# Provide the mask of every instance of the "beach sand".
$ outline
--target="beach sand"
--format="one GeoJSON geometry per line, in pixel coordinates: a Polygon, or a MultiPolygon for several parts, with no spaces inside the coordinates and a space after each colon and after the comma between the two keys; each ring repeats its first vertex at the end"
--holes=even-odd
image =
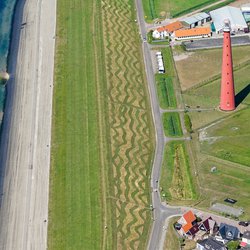
{"type": "Polygon", "coordinates": [[[0,218],[0,248],[11,250],[46,249],[47,245],[48,203],[51,130],[52,104],[54,59],[56,18],[56,0],[19,0],[16,9],[13,27],[11,46],[9,57],[8,68],[11,78],[7,84],[7,93],[2,130],[0,164],[1,168],[0,193],[1,197],[0,218]]]}

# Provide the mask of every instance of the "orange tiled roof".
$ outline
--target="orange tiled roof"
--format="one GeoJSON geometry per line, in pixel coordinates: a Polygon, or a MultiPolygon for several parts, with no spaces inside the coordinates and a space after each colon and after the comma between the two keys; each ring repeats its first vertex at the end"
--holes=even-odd
{"type": "Polygon", "coordinates": [[[169,24],[158,28],[157,31],[161,32],[166,31],[170,33],[171,32],[173,32],[179,29],[183,28],[183,26],[181,22],[179,21],[177,21],[169,24]]]}
{"type": "Polygon", "coordinates": [[[211,31],[210,27],[204,27],[202,28],[195,28],[191,29],[179,30],[175,31],[175,36],[178,37],[196,36],[203,35],[207,35],[211,33],[211,31]]]}
{"type": "Polygon", "coordinates": [[[183,226],[182,227],[183,231],[186,233],[194,226],[190,223],[188,223],[183,226]]]}
{"type": "Polygon", "coordinates": [[[196,220],[196,218],[192,211],[191,210],[189,211],[183,215],[183,218],[186,220],[187,224],[191,223],[196,220]]]}

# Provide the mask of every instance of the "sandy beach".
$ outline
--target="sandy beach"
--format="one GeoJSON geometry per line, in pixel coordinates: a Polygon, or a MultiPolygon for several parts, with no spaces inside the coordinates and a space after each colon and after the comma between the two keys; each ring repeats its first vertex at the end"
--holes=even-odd
{"type": "Polygon", "coordinates": [[[48,204],[51,131],[54,58],[56,19],[56,0],[19,0],[16,8],[12,35],[11,48],[9,56],[8,68],[11,78],[7,84],[7,93],[2,131],[0,160],[1,172],[0,190],[1,194],[0,221],[0,243],[1,249],[15,250],[46,249],[47,245],[48,204]]]}

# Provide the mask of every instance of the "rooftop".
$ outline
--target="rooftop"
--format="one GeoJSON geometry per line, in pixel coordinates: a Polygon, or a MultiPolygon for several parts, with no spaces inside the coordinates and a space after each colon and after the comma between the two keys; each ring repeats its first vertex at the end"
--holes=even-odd
{"type": "Polygon", "coordinates": [[[171,33],[179,29],[183,28],[183,26],[181,22],[179,21],[175,21],[177,22],[174,22],[164,26],[158,28],[157,31],[161,32],[166,31],[169,33],[171,33]]]}
{"type": "Polygon", "coordinates": [[[191,223],[192,225],[192,222],[196,220],[196,218],[192,211],[191,210],[187,212],[183,215],[183,217],[187,223],[191,223]]]}
{"type": "Polygon", "coordinates": [[[210,27],[205,27],[203,28],[195,28],[191,29],[179,30],[175,31],[175,36],[178,37],[185,37],[192,36],[207,35],[211,33],[211,31],[210,27]]]}
{"type": "Polygon", "coordinates": [[[196,243],[202,246],[206,249],[211,250],[211,249],[216,250],[226,250],[226,248],[223,243],[217,241],[211,238],[206,238],[208,239],[205,239],[201,241],[200,241],[196,243]]]}
{"type": "Polygon", "coordinates": [[[207,18],[210,16],[207,13],[203,12],[200,13],[198,13],[194,15],[187,17],[181,20],[182,21],[188,24],[192,24],[207,18]]]}
{"type": "Polygon", "coordinates": [[[236,28],[241,27],[247,28],[247,25],[242,13],[240,9],[235,7],[227,6],[220,8],[210,12],[211,17],[213,21],[215,28],[217,31],[222,30],[224,26],[224,21],[225,19],[229,19],[230,23],[232,29],[236,28]]]}

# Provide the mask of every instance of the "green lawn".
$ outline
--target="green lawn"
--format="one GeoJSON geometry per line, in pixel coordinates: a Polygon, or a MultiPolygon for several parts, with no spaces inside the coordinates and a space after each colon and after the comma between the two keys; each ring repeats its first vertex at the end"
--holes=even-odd
{"type": "Polygon", "coordinates": [[[170,47],[166,47],[166,48],[161,50],[163,58],[165,69],[167,75],[172,77],[176,77],[175,66],[174,68],[174,63],[172,55],[172,52],[170,47]]]}
{"type": "MultiPolygon", "coordinates": [[[[220,86],[220,79],[216,80],[207,84],[188,91],[183,94],[184,102],[189,105],[193,107],[197,105],[204,107],[212,108],[217,107],[219,106],[220,86]]],[[[247,65],[235,71],[234,72],[235,92],[236,94],[248,86],[250,82],[250,78],[248,73],[250,69],[250,64],[247,65]]],[[[249,105],[250,103],[250,95],[247,95],[240,106],[241,108],[242,104],[246,104],[249,105]]]]}
{"type": "Polygon", "coordinates": [[[250,156],[249,152],[250,144],[250,129],[248,120],[250,116],[250,108],[242,110],[232,114],[230,116],[211,126],[205,130],[206,132],[207,141],[201,142],[201,148],[203,152],[207,153],[226,160],[242,164],[250,167],[250,156]]]}
{"type": "MultiPolygon", "coordinates": [[[[201,50],[189,52],[185,51],[181,51],[179,47],[175,48],[174,46],[173,51],[173,55],[183,56],[183,59],[176,60],[175,63],[179,78],[182,90],[184,91],[203,83],[211,81],[214,77],[220,78],[221,71],[222,55],[222,49],[217,49],[201,50]]],[[[232,48],[233,58],[234,67],[236,68],[243,64],[247,62],[249,63],[250,57],[249,55],[250,51],[250,46],[237,46],[232,48]]]]}
{"type": "Polygon", "coordinates": [[[142,0],[144,9],[145,17],[146,21],[151,21],[157,18],[166,17],[173,17],[181,15],[183,15],[196,9],[204,7],[209,4],[217,2],[219,0],[193,0],[185,1],[185,4],[183,4],[183,0],[142,0]]]}
{"type": "Polygon", "coordinates": [[[242,167],[229,162],[221,161],[215,158],[211,159],[210,157],[204,159],[199,166],[198,172],[199,172],[201,187],[203,194],[205,198],[198,206],[205,207],[210,207],[211,202],[218,202],[223,203],[224,199],[229,197],[237,200],[237,203],[233,206],[239,207],[243,207],[245,212],[244,217],[249,220],[250,218],[250,201],[249,197],[250,181],[250,168],[246,167],[242,167]],[[211,174],[211,167],[216,167],[217,171],[211,174]]]}
{"type": "MultiPolygon", "coordinates": [[[[98,11],[99,6],[91,1],[85,1],[84,8],[80,2],[74,4],[70,1],[65,0],[58,3],[57,28],[57,40],[53,113],[53,137],[50,184],[49,227],[48,238],[48,249],[98,249],[102,246],[104,222],[106,220],[104,211],[109,204],[103,202],[103,195],[101,191],[103,184],[101,168],[105,166],[104,155],[107,149],[105,130],[106,122],[100,114],[104,112],[105,102],[99,93],[105,89],[105,74],[103,70],[103,63],[97,59],[97,55],[103,54],[102,50],[103,44],[101,39],[97,39],[93,37],[84,35],[95,30],[95,24],[91,18],[93,11],[98,11]],[[100,136],[105,136],[101,141],[100,136]]],[[[97,16],[95,22],[101,25],[101,19],[97,16]]]]}
{"type": "Polygon", "coordinates": [[[194,185],[191,171],[189,158],[187,154],[185,142],[183,141],[173,141],[167,144],[164,152],[164,156],[161,176],[160,185],[162,189],[161,194],[166,197],[166,201],[189,200],[196,200],[197,196],[194,185]]]}
{"type": "Polygon", "coordinates": [[[156,77],[156,84],[159,101],[161,108],[166,109],[171,108],[175,108],[177,107],[174,89],[172,78],[170,77],[163,76],[162,74],[157,74],[156,77]]]}
{"type": "Polygon", "coordinates": [[[170,112],[168,113],[164,113],[162,116],[163,125],[164,129],[165,135],[171,137],[179,137],[183,135],[179,114],[180,113],[174,112],[170,112]]]}
{"type": "Polygon", "coordinates": [[[108,4],[100,1],[84,0],[75,1],[61,0],[57,6],[57,34],[54,95],[53,104],[53,127],[51,161],[48,239],[48,249],[144,249],[146,245],[151,222],[149,181],[153,151],[153,132],[151,114],[148,98],[147,85],[145,78],[140,44],[137,27],[135,23],[134,1],[111,0],[108,4]]]}

